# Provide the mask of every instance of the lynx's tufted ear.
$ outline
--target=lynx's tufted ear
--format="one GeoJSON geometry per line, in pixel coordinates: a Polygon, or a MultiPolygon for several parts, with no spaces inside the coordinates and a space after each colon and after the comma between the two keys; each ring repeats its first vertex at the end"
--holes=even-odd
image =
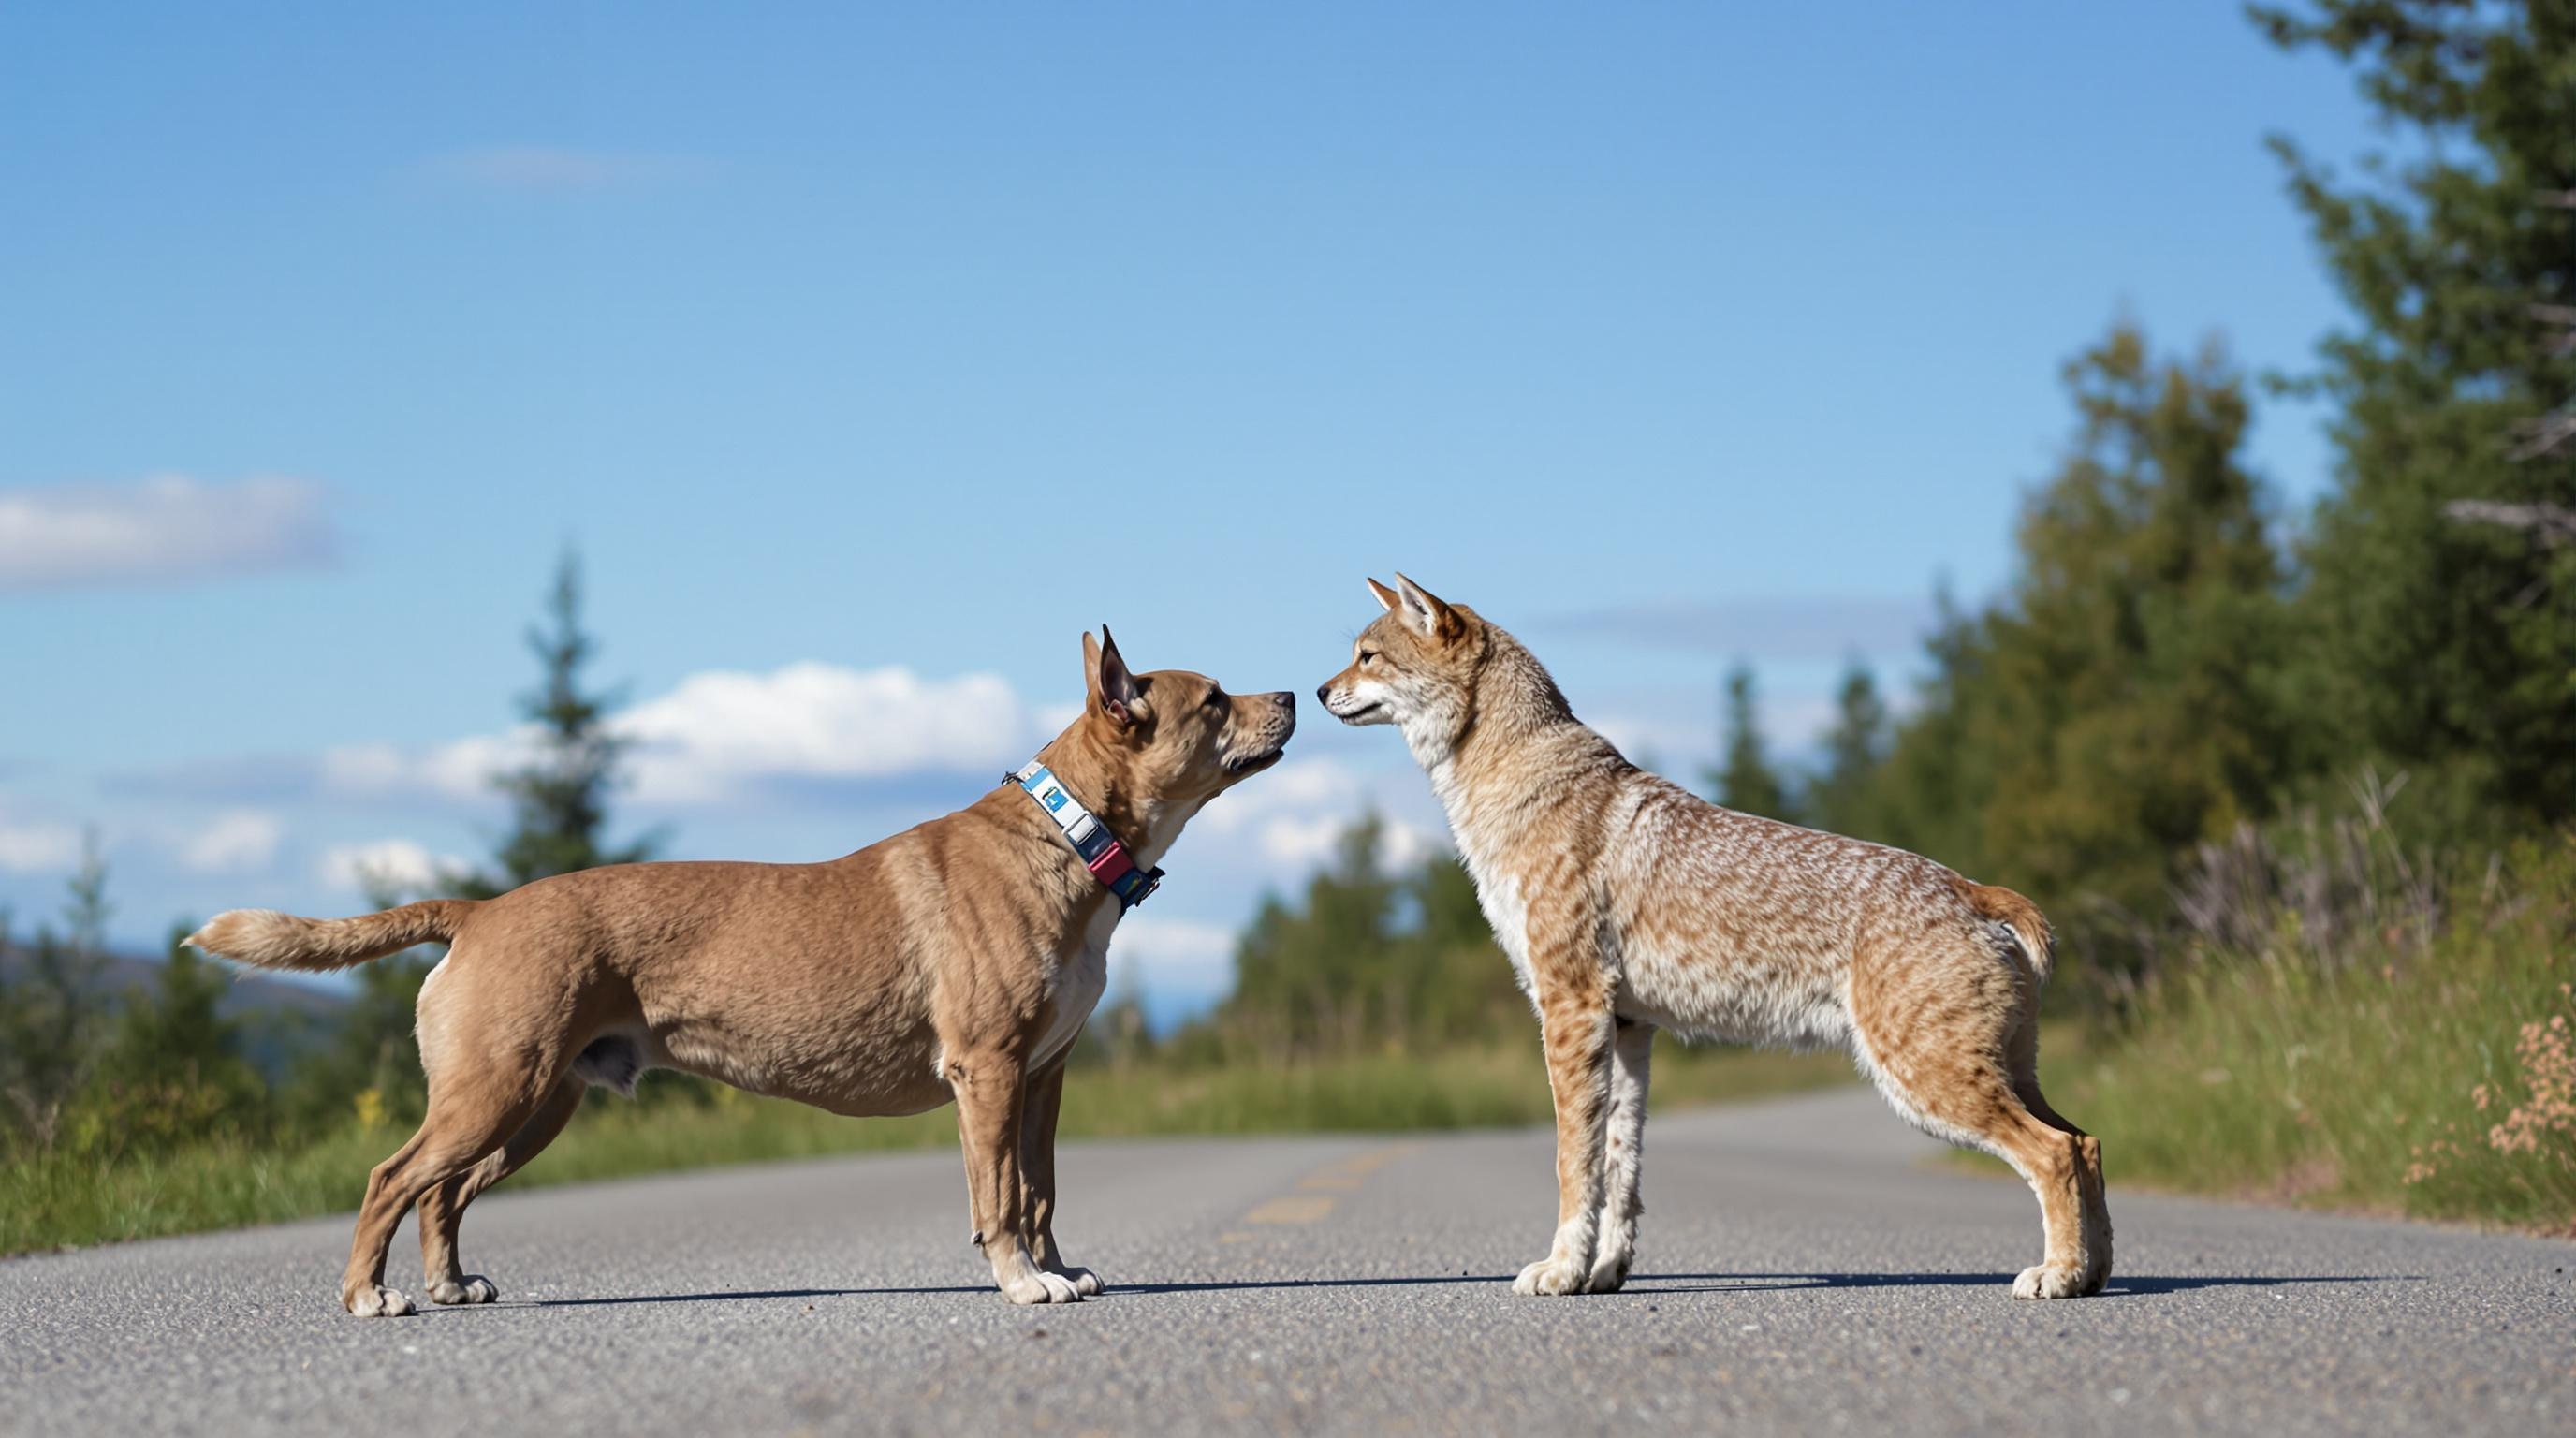
{"type": "Polygon", "coordinates": [[[1118,650],[1113,637],[1104,622],[1098,642],[1086,631],[1084,635],[1084,663],[1087,697],[1091,705],[1122,729],[1134,722],[1134,710],[1141,692],[1118,650]]]}
{"type": "Polygon", "coordinates": [[[1464,623],[1452,607],[1399,572],[1396,577],[1399,588],[1397,602],[1387,605],[1391,612],[1399,613],[1409,625],[1425,637],[1443,642],[1454,640],[1464,632],[1464,623]]]}

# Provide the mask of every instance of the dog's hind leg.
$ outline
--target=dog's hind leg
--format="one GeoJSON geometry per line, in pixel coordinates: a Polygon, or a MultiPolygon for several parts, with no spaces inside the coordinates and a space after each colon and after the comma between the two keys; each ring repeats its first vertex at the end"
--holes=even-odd
{"type": "Polygon", "coordinates": [[[1636,1020],[1619,1020],[1614,1042],[1611,1105],[1603,1156],[1603,1194],[1595,1256],[1585,1291],[1602,1294],[1620,1289],[1633,1264],[1641,1199],[1642,1137],[1646,1114],[1651,1053],[1656,1031],[1652,1025],[1636,1020]]]}
{"type": "Polygon", "coordinates": [[[1083,1296],[1098,1295],[1104,1285],[1093,1271],[1067,1264],[1051,1230],[1056,1199],[1055,1140],[1065,1072],[1061,1058],[1043,1072],[1029,1075],[1024,1098],[1020,1141],[1023,1221],[1032,1255],[1043,1269],[1069,1281],[1083,1296]]]}
{"type": "Polygon", "coordinates": [[[468,956],[453,950],[424,982],[417,1008],[423,1066],[429,1084],[426,1114],[418,1132],[369,1176],[340,1293],[344,1306],[356,1316],[396,1316],[413,1312],[409,1297],[383,1284],[387,1249],[402,1216],[434,1188],[463,1175],[533,1120],[563,1074],[565,1056],[549,1050],[544,1027],[494,1027],[500,1016],[544,1011],[509,986],[543,982],[541,970],[523,966],[490,971],[468,967],[468,956]]]}
{"type": "Polygon", "coordinates": [[[464,1273],[458,1254],[458,1235],[463,1213],[476,1196],[515,1173],[558,1137],[582,1104],[588,1085],[570,1077],[559,1081],[538,1110],[500,1148],[484,1156],[470,1168],[435,1185],[422,1196],[419,1205],[425,1280],[429,1299],[442,1305],[488,1303],[498,1297],[497,1287],[486,1277],[464,1273]]]}
{"type": "Polygon", "coordinates": [[[387,1250],[403,1214],[434,1186],[463,1172],[532,1118],[543,1095],[526,1093],[521,1084],[505,1082],[441,1088],[433,1076],[428,1112],[419,1131],[371,1174],[357,1222],[340,1295],[348,1311],[361,1317],[400,1316],[414,1311],[407,1296],[382,1284],[387,1250]]]}

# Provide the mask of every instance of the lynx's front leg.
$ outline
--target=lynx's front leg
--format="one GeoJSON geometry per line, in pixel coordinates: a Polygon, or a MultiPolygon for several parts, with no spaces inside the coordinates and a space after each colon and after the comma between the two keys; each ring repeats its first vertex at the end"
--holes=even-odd
{"type": "Polygon", "coordinates": [[[1605,994],[1601,992],[1596,956],[1586,952],[1571,960],[1579,972],[1552,976],[1533,962],[1556,1125],[1556,1166],[1559,1189],[1558,1224],[1550,1256],[1525,1268],[1514,1283],[1516,1293],[1554,1296],[1583,1292],[1590,1278],[1604,1193],[1603,1160],[1611,1095],[1615,1023],[1605,994]]]}
{"type": "Polygon", "coordinates": [[[1603,1156],[1603,1193],[1594,1258],[1585,1291],[1596,1293],[1616,1292],[1624,1283],[1633,1262],[1641,1201],[1642,1134],[1646,1114],[1651,1053],[1655,1027],[1640,1020],[1616,1020],[1610,1114],[1603,1156]]]}

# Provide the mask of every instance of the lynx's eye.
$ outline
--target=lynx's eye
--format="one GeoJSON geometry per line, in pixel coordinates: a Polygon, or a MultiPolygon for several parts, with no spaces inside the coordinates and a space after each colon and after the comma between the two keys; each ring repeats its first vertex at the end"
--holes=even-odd
{"type": "Polygon", "coordinates": [[[1221,708],[1225,697],[1221,689],[1212,688],[1203,701],[1203,707],[1212,708],[1221,708]]]}

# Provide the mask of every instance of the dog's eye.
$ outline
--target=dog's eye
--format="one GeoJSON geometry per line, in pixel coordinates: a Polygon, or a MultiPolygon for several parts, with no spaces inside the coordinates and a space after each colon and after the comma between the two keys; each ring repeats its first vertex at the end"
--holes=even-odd
{"type": "Polygon", "coordinates": [[[1358,663],[1364,665],[1378,658],[1378,651],[1368,650],[1361,650],[1358,656],[1358,663]]]}

